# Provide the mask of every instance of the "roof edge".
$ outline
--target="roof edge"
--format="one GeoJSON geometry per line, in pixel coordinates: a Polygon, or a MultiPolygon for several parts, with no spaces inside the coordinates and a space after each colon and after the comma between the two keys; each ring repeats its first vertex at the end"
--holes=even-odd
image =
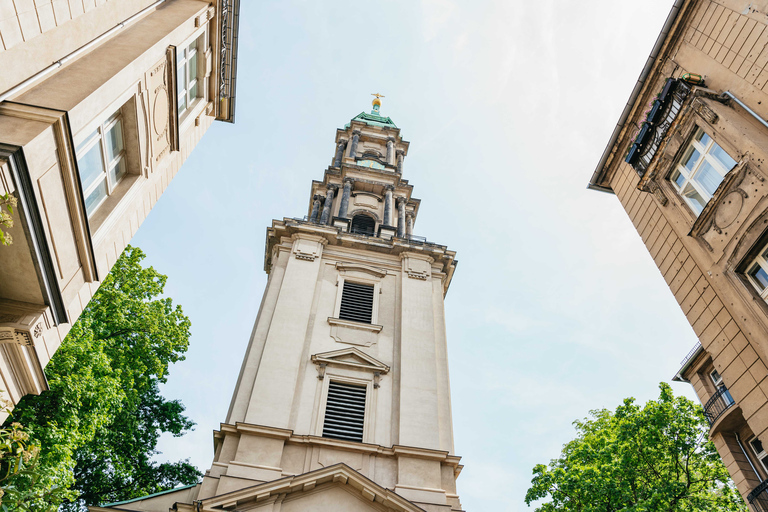
{"type": "Polygon", "coordinates": [[[110,503],[103,504],[99,506],[101,508],[114,507],[114,506],[126,504],[167,494],[177,491],[188,489],[200,484],[198,483],[188,485],[167,490],[140,497],[127,500],[110,503]]]}
{"type": "Polygon", "coordinates": [[[687,0],[675,0],[675,1],[659,35],[627,102],[598,164],[590,180],[587,188],[613,193],[611,189],[598,184],[598,180],[603,173],[605,165],[613,149],[634,105],[638,98],[643,88],[653,66],[666,40],[672,26],[676,20],[683,4],[687,0]]]}

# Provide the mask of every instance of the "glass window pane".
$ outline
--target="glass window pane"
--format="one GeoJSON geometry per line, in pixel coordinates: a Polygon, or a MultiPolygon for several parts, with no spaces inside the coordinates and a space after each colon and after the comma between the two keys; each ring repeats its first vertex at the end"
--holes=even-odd
{"type": "Polygon", "coordinates": [[[723,166],[727,170],[732,169],[736,164],[735,160],[733,160],[718,144],[713,144],[713,145],[709,153],[717,159],[723,166]]]}
{"type": "Polygon", "coordinates": [[[693,187],[690,183],[683,191],[682,195],[689,199],[689,204],[694,210],[697,215],[700,214],[707,202],[693,187]]]}
{"type": "Polygon", "coordinates": [[[80,153],[81,150],[86,146],[87,146],[90,141],[94,138],[99,136],[99,133],[97,128],[95,131],[90,134],[87,138],[76,147],[76,153],[80,153]]]}
{"type": "Polygon", "coordinates": [[[107,195],[107,191],[106,180],[104,180],[85,198],[85,205],[87,213],[90,216],[97,208],[102,202],[107,195]]]}
{"type": "Polygon", "coordinates": [[[756,439],[753,439],[750,444],[752,445],[756,453],[760,454],[763,450],[763,446],[760,440],[756,439]]]}
{"type": "Polygon", "coordinates": [[[178,97],[179,111],[185,110],[186,106],[186,89],[187,85],[186,80],[186,65],[183,63],[179,64],[177,72],[177,93],[178,97]]]}
{"type": "Polygon", "coordinates": [[[682,161],[685,168],[690,172],[693,170],[701,155],[699,151],[692,146],[691,146],[686,153],[682,161]]]}
{"type": "Polygon", "coordinates": [[[198,82],[196,81],[190,85],[189,91],[190,103],[192,98],[195,98],[199,95],[197,94],[198,88],[198,82]]]}
{"type": "Polygon", "coordinates": [[[109,130],[106,135],[105,140],[107,151],[107,161],[111,163],[116,158],[117,158],[123,149],[123,139],[121,123],[119,119],[109,130]]]}
{"type": "Polygon", "coordinates": [[[195,53],[196,54],[192,55],[189,61],[189,78],[190,82],[198,77],[197,76],[197,54],[195,53]]]}
{"type": "Polygon", "coordinates": [[[705,159],[700,166],[698,171],[695,176],[695,181],[700,184],[709,195],[712,196],[723,179],[719,172],[705,159]]]}
{"type": "Polygon", "coordinates": [[[104,173],[101,144],[97,143],[78,159],[78,167],[82,186],[84,190],[92,184],[104,173]]]}
{"type": "Polygon", "coordinates": [[[711,139],[707,133],[700,129],[695,138],[695,140],[699,141],[702,145],[706,146],[710,141],[711,139]]]}
{"type": "Polygon", "coordinates": [[[754,265],[752,269],[749,271],[749,275],[753,278],[756,285],[759,291],[762,292],[768,285],[768,274],[762,267],[758,265],[754,265]]]}
{"type": "Polygon", "coordinates": [[[678,171],[676,171],[673,176],[673,181],[679,186],[677,187],[682,187],[684,182],[685,182],[685,176],[678,171]]]}
{"type": "Polygon", "coordinates": [[[109,171],[110,185],[113,187],[123,178],[126,172],[125,162],[125,158],[121,158],[117,164],[109,171]]]}

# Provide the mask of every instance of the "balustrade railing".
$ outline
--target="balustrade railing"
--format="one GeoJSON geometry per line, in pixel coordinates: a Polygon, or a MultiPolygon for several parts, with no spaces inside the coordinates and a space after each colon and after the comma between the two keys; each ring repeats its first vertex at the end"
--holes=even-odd
{"type": "Polygon", "coordinates": [[[704,407],[704,414],[710,426],[711,427],[719,417],[735,403],[728,390],[725,386],[720,386],[714,395],[707,402],[704,407]]]}
{"type": "Polygon", "coordinates": [[[768,480],[764,481],[749,493],[747,497],[748,502],[751,504],[756,512],[768,512],[768,480]]]}

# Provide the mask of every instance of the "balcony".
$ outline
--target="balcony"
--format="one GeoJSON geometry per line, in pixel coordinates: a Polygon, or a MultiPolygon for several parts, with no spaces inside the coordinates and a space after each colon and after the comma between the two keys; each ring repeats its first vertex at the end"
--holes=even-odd
{"type": "Polygon", "coordinates": [[[373,226],[369,229],[365,227],[351,226],[350,227],[337,225],[323,225],[316,221],[311,220],[307,215],[302,218],[292,218],[293,221],[303,224],[308,224],[329,227],[338,229],[340,233],[363,238],[373,238],[385,240],[394,240],[411,245],[424,246],[429,246],[442,248],[446,247],[433,242],[429,242],[426,237],[406,234],[402,236],[393,235],[388,237],[382,236],[373,232],[373,226]]]}
{"type": "Polygon", "coordinates": [[[748,502],[753,507],[756,512],[768,512],[768,480],[764,481],[749,493],[747,497],[748,502]]]}
{"type": "Polygon", "coordinates": [[[704,414],[711,428],[715,423],[726,411],[732,407],[735,403],[728,390],[725,386],[720,386],[714,395],[707,402],[704,407],[704,414]]]}

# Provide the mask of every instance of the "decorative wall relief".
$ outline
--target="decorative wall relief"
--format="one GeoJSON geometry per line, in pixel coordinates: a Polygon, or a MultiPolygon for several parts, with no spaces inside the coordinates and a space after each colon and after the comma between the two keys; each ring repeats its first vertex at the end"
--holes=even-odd
{"type": "Polygon", "coordinates": [[[738,232],[740,232],[759,202],[768,192],[764,177],[747,163],[747,159],[743,159],[729,174],[718,189],[712,199],[696,221],[691,231],[691,235],[699,237],[715,255],[718,260],[725,254],[726,248],[738,232]]]}
{"type": "Polygon", "coordinates": [[[175,86],[173,86],[175,55],[175,48],[171,47],[168,51],[166,58],[155,64],[147,74],[147,81],[149,116],[149,135],[151,151],[151,167],[155,167],[157,163],[174,150],[178,140],[175,110],[175,86]]]}

